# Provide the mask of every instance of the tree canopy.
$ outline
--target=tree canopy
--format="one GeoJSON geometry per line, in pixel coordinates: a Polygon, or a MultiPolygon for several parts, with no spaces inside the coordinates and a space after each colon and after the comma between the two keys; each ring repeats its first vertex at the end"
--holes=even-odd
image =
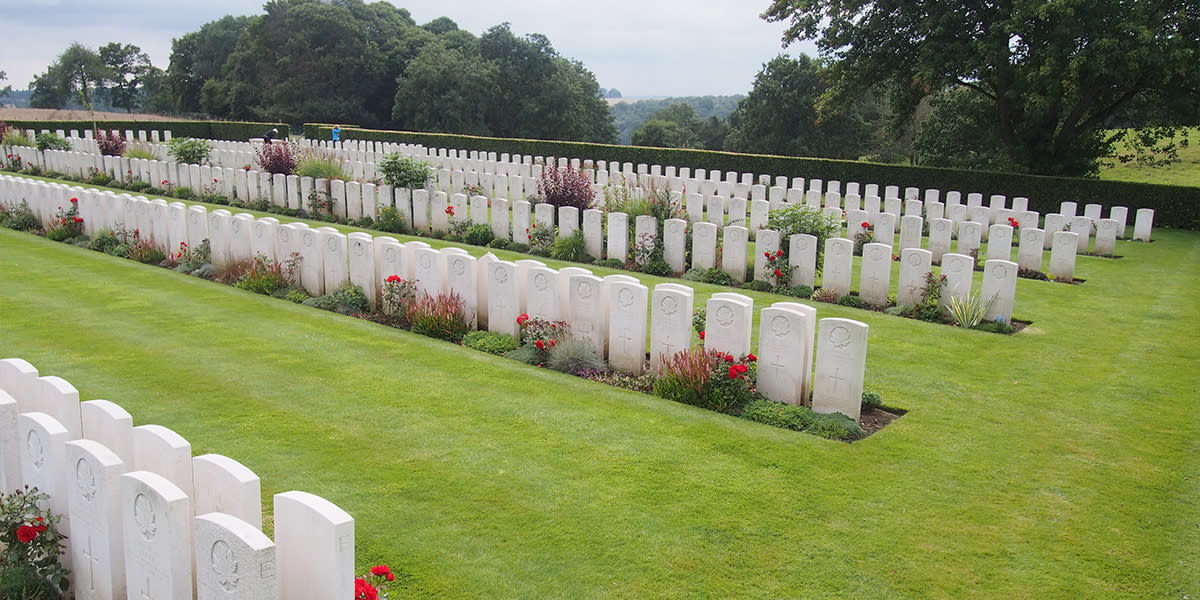
{"type": "Polygon", "coordinates": [[[1014,169],[1032,173],[1074,175],[1093,173],[1098,159],[1108,153],[1114,137],[1103,132],[1111,120],[1141,101],[1156,108],[1159,118],[1169,120],[1174,112],[1194,115],[1200,96],[1200,0],[1112,0],[942,3],[854,0],[775,0],[762,16],[770,22],[787,22],[784,43],[813,38],[830,62],[833,85],[821,98],[827,112],[870,89],[883,89],[898,119],[908,118],[925,95],[960,86],[983,97],[991,107],[989,121],[981,124],[995,130],[1014,169]]]}

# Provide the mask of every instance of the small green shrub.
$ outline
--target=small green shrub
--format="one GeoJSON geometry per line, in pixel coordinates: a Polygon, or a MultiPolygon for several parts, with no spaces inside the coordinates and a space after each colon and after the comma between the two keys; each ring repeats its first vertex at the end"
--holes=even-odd
{"type": "Polygon", "coordinates": [[[292,288],[287,291],[283,298],[288,301],[293,303],[300,304],[312,297],[302,288],[292,288]]]}
{"type": "Polygon", "coordinates": [[[464,346],[479,351],[502,356],[519,348],[521,343],[513,336],[504,333],[485,331],[472,331],[463,337],[462,342],[464,346]]]}
{"type": "Polygon", "coordinates": [[[60,600],[69,587],[69,571],[60,564],[60,556],[65,547],[62,541],[66,537],[58,531],[61,516],[49,512],[50,497],[36,488],[27,487],[7,494],[0,492],[0,598],[60,600]]]}
{"type": "Polygon", "coordinates": [[[608,366],[588,341],[582,338],[568,336],[560,340],[549,348],[547,352],[546,367],[565,373],[575,373],[587,370],[605,370],[608,366]]]}
{"type": "Polygon", "coordinates": [[[733,283],[732,277],[727,273],[718,269],[713,268],[711,269],[691,269],[684,274],[682,278],[688,280],[727,286],[731,286],[733,283]]]}
{"type": "Polygon", "coordinates": [[[180,186],[171,191],[171,195],[175,198],[185,200],[190,200],[194,198],[194,194],[190,188],[182,186],[180,186]]]}
{"type": "Polygon", "coordinates": [[[814,423],[808,428],[809,432],[824,438],[844,441],[862,436],[864,432],[858,424],[849,417],[836,412],[827,414],[814,414],[814,423]]]}
{"type": "Polygon", "coordinates": [[[302,151],[299,159],[295,166],[295,173],[301,177],[310,177],[314,179],[325,179],[330,180],[337,179],[346,180],[351,178],[344,168],[341,160],[332,152],[315,148],[309,148],[302,151]]]}
{"type": "Polygon", "coordinates": [[[486,244],[487,247],[497,249],[503,250],[507,250],[512,249],[513,243],[508,240],[501,238],[495,238],[486,244]]]}
{"type": "Polygon", "coordinates": [[[810,299],[817,302],[834,303],[838,302],[839,297],[834,289],[819,288],[814,291],[810,297],[810,299]]]}
{"type": "Polygon", "coordinates": [[[112,254],[112,250],[116,248],[120,243],[116,236],[109,230],[104,230],[99,232],[90,242],[89,248],[95,251],[112,254]]]}
{"type": "Polygon", "coordinates": [[[130,146],[132,147],[127,147],[122,156],[131,159],[136,159],[157,160],[158,158],[156,154],[151,150],[147,148],[139,146],[130,146]]]}
{"type": "Polygon", "coordinates": [[[211,149],[206,140],[190,138],[173,138],[167,142],[168,152],[177,162],[187,164],[197,164],[202,165],[208,162],[211,149]]]}
{"type": "Polygon", "coordinates": [[[13,203],[5,204],[0,202],[0,225],[10,229],[27,232],[31,232],[40,230],[41,226],[37,218],[29,208],[27,203],[23,199],[19,204],[13,203]]]}
{"type": "Polygon", "coordinates": [[[25,135],[20,131],[14,128],[9,128],[3,135],[1,145],[10,146],[31,147],[33,146],[25,135]]]}
{"type": "Polygon", "coordinates": [[[803,431],[809,428],[815,420],[815,415],[809,407],[787,404],[765,399],[754,399],[743,408],[742,418],[780,428],[798,431],[803,431]]]}
{"type": "Polygon", "coordinates": [[[862,404],[861,406],[863,410],[873,409],[877,409],[881,407],[883,402],[882,397],[879,393],[871,390],[864,389],[862,396],[862,404]]]}
{"type": "Polygon", "coordinates": [[[463,237],[463,241],[468,244],[479,246],[485,246],[493,240],[495,236],[489,225],[483,224],[476,224],[468,227],[463,237]]]}
{"type": "Polygon", "coordinates": [[[38,150],[44,151],[49,150],[69,151],[71,148],[70,143],[64,138],[54,133],[48,132],[42,132],[35,135],[35,144],[38,150]]]}
{"type": "Polygon", "coordinates": [[[526,253],[530,252],[530,246],[527,244],[523,244],[515,242],[508,242],[507,249],[514,252],[526,253]]]}
{"type": "Polygon", "coordinates": [[[403,233],[407,231],[407,226],[403,218],[399,213],[394,206],[383,206],[379,212],[379,218],[376,222],[376,228],[381,231],[393,233],[403,233]]]}
{"type": "Polygon", "coordinates": [[[810,286],[801,284],[791,289],[791,295],[802,298],[810,298],[815,290],[810,286]]]}
{"type": "Polygon", "coordinates": [[[620,269],[624,267],[624,263],[619,259],[613,258],[606,259],[593,261],[593,264],[597,266],[609,268],[620,269]]]}
{"type": "Polygon", "coordinates": [[[424,188],[431,175],[431,169],[429,164],[409,156],[402,156],[398,153],[392,153],[385,156],[378,165],[378,170],[383,176],[386,183],[396,188],[404,188],[415,189],[424,188]]]}
{"type": "Polygon", "coordinates": [[[591,262],[591,258],[586,251],[586,243],[582,230],[576,230],[572,234],[565,237],[559,237],[554,240],[550,248],[550,255],[553,259],[575,262],[591,262]]]}
{"type": "Polygon", "coordinates": [[[517,349],[503,354],[504,358],[515,360],[531,365],[537,366],[542,364],[543,360],[542,353],[531,345],[527,344],[517,349]]]}
{"type": "Polygon", "coordinates": [[[746,282],[742,285],[742,289],[761,292],[769,292],[771,289],[771,285],[764,281],[756,280],[746,282]]]}
{"type": "Polygon", "coordinates": [[[837,304],[848,307],[859,308],[863,305],[862,297],[854,295],[848,294],[837,299],[837,304]]]}
{"type": "Polygon", "coordinates": [[[817,238],[816,248],[817,252],[816,265],[822,264],[823,251],[826,240],[835,235],[840,230],[841,224],[840,218],[825,213],[820,209],[797,203],[782,209],[770,211],[767,228],[779,232],[781,240],[788,240],[793,234],[809,234],[817,238]]]}
{"type": "Polygon", "coordinates": [[[274,295],[280,292],[284,292],[292,287],[295,273],[301,260],[299,253],[293,252],[291,256],[282,263],[270,259],[262,254],[256,254],[251,269],[236,282],[235,286],[241,289],[264,295],[274,295]]]}
{"type": "Polygon", "coordinates": [[[667,276],[671,274],[671,269],[667,262],[661,258],[654,258],[643,267],[642,272],[649,275],[660,276],[667,276]]]}
{"type": "Polygon", "coordinates": [[[340,289],[325,295],[305,300],[302,304],[342,314],[363,314],[369,312],[369,302],[362,289],[357,286],[347,282],[340,289]]]}
{"type": "Polygon", "coordinates": [[[979,292],[975,292],[965,298],[951,297],[947,307],[949,314],[955,323],[964,328],[973,328],[977,326],[998,297],[994,295],[984,303],[979,292]]]}

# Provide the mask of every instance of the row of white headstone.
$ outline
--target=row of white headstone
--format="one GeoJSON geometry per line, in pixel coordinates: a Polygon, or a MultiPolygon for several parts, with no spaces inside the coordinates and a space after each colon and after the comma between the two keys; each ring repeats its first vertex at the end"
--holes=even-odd
{"type": "Polygon", "coordinates": [[[41,376],[36,368],[20,358],[0,359],[0,490],[11,491],[28,485],[48,494],[52,513],[63,516],[58,530],[67,536],[62,561],[71,571],[73,597],[83,600],[165,599],[232,600],[274,600],[351,598],[354,588],[354,521],[345,511],[321,497],[298,491],[276,494],[273,500],[274,542],[262,532],[261,480],[241,463],[218,453],[192,457],[190,443],[176,432],[158,425],[134,426],[131,414],[107,399],[81,402],[77,388],[57,376],[41,376]]]}
{"type": "MultiPolygon", "coordinates": [[[[428,244],[357,232],[347,235],[328,227],[313,229],[302,223],[282,223],[271,217],[255,219],[252,215],[174,203],[7,176],[0,178],[0,198],[27,198],[37,214],[45,214],[77,197],[86,232],[117,228],[136,229],[145,238],[175,248],[180,241],[194,248],[208,239],[215,266],[262,256],[280,262],[295,254],[301,258],[297,282],[314,295],[330,292],[349,282],[359,286],[372,301],[392,274],[416,282],[420,291],[433,295],[453,292],[463,299],[465,315],[476,327],[519,336],[517,317],[523,313],[539,319],[568,321],[573,334],[583,337],[616,369],[640,374],[646,361],[648,333],[650,364],[656,369],[663,355],[669,356],[692,346],[693,289],[687,286],[667,283],[654,287],[652,305],[650,290],[635,278],[618,274],[601,278],[584,268],[570,267],[554,270],[537,260],[501,261],[490,253],[478,259],[457,248],[432,249],[428,244]]],[[[739,356],[750,352],[753,300],[740,294],[715,294],[708,304],[707,347],[739,356]]],[[[807,402],[816,310],[796,304],[792,310],[806,314],[809,327],[789,329],[793,337],[807,332],[807,339],[793,342],[807,349],[801,366],[794,357],[787,359],[795,368],[788,383],[774,386],[769,398],[796,404],[807,402]]],[[[763,358],[770,364],[781,364],[767,346],[763,358]]],[[[838,366],[845,372],[861,372],[865,364],[838,366]]],[[[857,418],[851,408],[837,409],[857,418]]],[[[760,330],[760,340],[770,331],[760,330]]]]}

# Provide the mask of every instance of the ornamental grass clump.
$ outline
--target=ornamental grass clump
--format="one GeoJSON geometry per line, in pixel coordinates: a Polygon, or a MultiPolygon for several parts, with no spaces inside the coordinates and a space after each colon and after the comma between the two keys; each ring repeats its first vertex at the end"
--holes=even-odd
{"type": "Polygon", "coordinates": [[[585,173],[571,166],[559,167],[552,162],[543,169],[542,174],[538,181],[538,189],[542,202],[548,203],[556,207],[572,206],[581,211],[591,208],[595,194],[591,182],[585,173]]]}
{"type": "Polygon", "coordinates": [[[759,396],[755,390],[756,374],[756,358],[752,353],[739,357],[719,351],[700,349],[688,349],[669,356],[662,356],[662,376],[654,384],[653,393],[658,396],[724,413],[734,413],[759,396]]]}
{"type": "Polygon", "coordinates": [[[406,312],[406,319],[411,325],[412,332],[460,344],[462,339],[471,329],[470,323],[465,311],[465,301],[455,292],[448,293],[439,293],[433,297],[426,293],[407,305],[406,312]]]}
{"type": "Polygon", "coordinates": [[[65,593],[69,587],[69,571],[60,564],[60,555],[65,548],[62,541],[66,538],[56,530],[61,517],[41,508],[50,506],[49,496],[36,488],[25,487],[8,494],[0,493],[0,580],[0,598],[27,599],[58,599],[66,597],[65,593]]]}
{"type": "Polygon", "coordinates": [[[260,253],[255,256],[249,269],[233,284],[238,288],[260,294],[271,296],[281,296],[285,294],[294,286],[295,274],[301,262],[301,255],[297,252],[293,252],[285,261],[281,262],[273,260],[260,253]]]}

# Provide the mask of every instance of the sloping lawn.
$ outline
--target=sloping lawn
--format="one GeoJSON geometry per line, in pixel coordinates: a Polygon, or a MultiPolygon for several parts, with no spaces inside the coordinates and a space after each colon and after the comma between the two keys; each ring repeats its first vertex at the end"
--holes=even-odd
{"type": "MultiPolygon", "coordinates": [[[[359,567],[386,562],[399,574],[399,598],[1135,598],[1200,596],[1200,232],[1157,231],[1154,244],[1118,243],[1119,260],[1079,257],[1080,286],[1019,280],[1016,317],[1034,324],[1011,338],[820,304],[818,315],[856,318],[871,325],[867,383],[909,414],[863,442],[845,444],[780,430],[488,356],[430,339],[0,229],[0,357],[18,356],[77,385],[84,399],[107,398],[129,409],[137,424],[162,423],[191,440],[194,453],[220,452],[241,461],[262,476],[264,497],[296,488],[326,497],[356,517],[359,567]]],[[[754,293],[760,308],[775,298],[754,293]]]]}

